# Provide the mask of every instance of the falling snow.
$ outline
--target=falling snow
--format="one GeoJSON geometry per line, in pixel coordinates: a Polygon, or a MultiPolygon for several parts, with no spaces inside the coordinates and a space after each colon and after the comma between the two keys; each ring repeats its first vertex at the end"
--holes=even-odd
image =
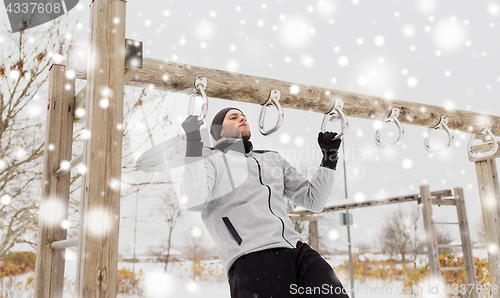
{"type": "Polygon", "coordinates": [[[294,140],[294,142],[295,146],[299,147],[303,147],[305,145],[305,141],[303,137],[296,137],[294,140]]]}
{"type": "Polygon", "coordinates": [[[11,203],[11,197],[8,195],[3,195],[0,199],[0,204],[5,205],[7,205],[11,203]]]}
{"type": "Polygon", "coordinates": [[[463,46],[466,38],[466,34],[465,29],[461,24],[455,21],[451,20],[443,20],[437,24],[433,34],[434,40],[435,42],[441,49],[451,51],[457,50],[463,46]]]}
{"type": "Polygon", "coordinates": [[[347,66],[349,62],[348,58],[345,56],[341,56],[338,60],[338,64],[343,67],[347,66]]]}
{"type": "Polygon", "coordinates": [[[413,166],[413,162],[412,160],[407,158],[402,161],[402,167],[407,170],[411,169],[413,166]]]}
{"type": "MultiPolygon", "coordinates": [[[[302,4],[299,9],[289,9],[286,1],[276,0],[225,7],[215,4],[206,9],[197,9],[178,2],[158,7],[154,14],[144,9],[136,10],[127,23],[128,28],[134,28],[133,37],[145,41],[145,53],[152,58],[214,68],[295,82],[321,86],[384,97],[438,105],[449,111],[456,109],[480,110],[490,113],[488,102],[494,105],[493,98],[499,89],[500,75],[496,69],[486,65],[495,65],[495,50],[489,37],[497,35],[500,6],[494,1],[477,4],[478,10],[460,14],[437,0],[395,1],[387,3],[383,17],[376,10],[372,14],[373,18],[367,21],[346,17],[368,7],[371,1],[357,0],[345,1],[321,0],[302,4]],[[393,30],[383,29],[389,23],[393,30]]],[[[453,178],[448,174],[417,170],[430,167],[435,163],[442,163],[444,167],[456,167],[438,153],[427,153],[423,147],[423,138],[427,133],[427,128],[408,126],[404,144],[396,147],[378,148],[374,145],[374,130],[383,126],[381,121],[350,119],[350,129],[344,143],[355,148],[376,147],[377,157],[355,165],[351,170],[354,177],[349,181],[350,193],[357,202],[375,196],[386,197],[400,190],[415,192],[419,182],[438,188],[461,186],[477,193],[474,171],[467,168],[471,163],[458,162],[458,154],[447,150],[445,154],[459,167],[455,172],[461,175],[453,178]],[[357,179],[365,170],[367,179],[357,179]]],[[[147,297],[171,297],[180,287],[185,295],[205,295],[203,284],[190,281],[181,283],[161,270],[146,272],[144,279],[147,297]]],[[[299,128],[283,128],[295,120],[286,114],[284,126],[269,139],[278,140],[276,147],[310,148],[310,144],[317,146],[315,138],[321,115],[309,118],[305,116],[299,128]]],[[[114,222],[109,213],[99,209],[92,210],[85,226],[95,235],[101,235],[110,230],[114,222]]],[[[61,206],[51,198],[46,208],[41,210],[41,221],[53,222],[54,212],[61,206]]],[[[46,110],[46,95],[40,95],[40,105],[28,105],[27,114],[34,117],[42,115],[46,110]]],[[[98,105],[104,109],[109,108],[113,95],[111,89],[105,88],[99,92],[98,105]]],[[[456,141],[452,149],[464,156],[469,133],[456,134],[456,141]]],[[[144,136],[146,131],[144,124],[131,121],[125,125],[117,124],[116,129],[134,127],[132,131],[144,136]]],[[[342,229],[332,229],[326,232],[329,239],[339,243],[345,241],[342,229]]],[[[289,91],[290,95],[307,94],[310,90],[291,83],[289,91]]],[[[118,179],[111,179],[106,192],[119,191],[122,186],[118,179]]],[[[183,110],[171,117],[179,128],[187,113],[183,110]]],[[[17,80],[21,75],[18,70],[6,70],[8,80],[17,80]]],[[[198,238],[202,236],[203,229],[196,225],[187,233],[198,238]]],[[[252,138],[259,149],[265,147],[260,135],[254,131],[252,138]]],[[[165,85],[174,83],[178,77],[165,74],[161,76],[165,85]]],[[[28,151],[21,149],[13,152],[11,158],[24,159],[28,151]]],[[[76,252],[67,249],[65,257],[68,262],[76,261],[76,252]]],[[[15,204],[7,194],[0,198],[0,205],[15,204]]],[[[221,104],[216,98],[209,112],[209,118],[221,104]]],[[[492,244],[487,247],[489,253],[498,253],[498,245],[492,244]]],[[[85,109],[78,108],[74,114],[80,118],[85,117],[85,109]]],[[[6,168],[11,159],[0,160],[0,171],[6,168]]],[[[60,225],[65,229],[72,229],[70,221],[62,220],[60,225]]],[[[84,129],[81,135],[82,140],[90,138],[91,131],[84,129]]],[[[77,168],[79,174],[86,174],[87,168],[80,163],[77,168]]],[[[87,24],[79,23],[76,27],[80,33],[85,32],[87,24]]],[[[63,60],[63,56],[50,53],[49,57],[57,61],[63,60]]],[[[77,75],[69,69],[66,73],[67,79],[74,79],[77,75]]],[[[137,150],[131,153],[136,160],[144,151],[137,150]]],[[[69,162],[65,161],[60,164],[61,168],[68,168],[69,162]]],[[[33,44],[38,41],[30,36],[28,43],[33,44]]],[[[54,144],[48,144],[48,150],[56,150],[54,144]]],[[[72,32],[63,37],[70,38],[77,35],[72,32]]],[[[122,20],[115,18],[113,24],[121,24],[122,20]]],[[[358,233],[365,227],[360,221],[358,233]]],[[[253,112],[249,106],[249,111],[258,115],[258,107],[253,112]]],[[[421,113],[431,113],[422,107],[421,113]]],[[[5,43],[4,37],[0,36],[0,43],[5,43]]],[[[255,125],[257,119],[248,118],[255,125]]],[[[391,123],[387,130],[395,129],[391,123]]]]}
{"type": "Polygon", "coordinates": [[[201,237],[202,233],[202,229],[198,227],[193,227],[191,231],[192,236],[196,238],[197,238],[201,237]]]}
{"type": "Polygon", "coordinates": [[[412,87],[416,87],[418,85],[418,81],[417,78],[412,76],[413,77],[408,78],[407,82],[408,86],[412,87]]]}
{"type": "Polygon", "coordinates": [[[339,238],[339,234],[338,230],[334,229],[333,229],[328,232],[328,237],[332,240],[337,240],[339,238]]]}
{"type": "Polygon", "coordinates": [[[291,17],[285,19],[282,24],[280,28],[280,37],[283,42],[288,46],[292,48],[298,48],[303,47],[308,44],[311,38],[310,30],[310,26],[307,20],[303,18],[299,17],[291,17]]]}
{"type": "Polygon", "coordinates": [[[290,142],[291,138],[289,134],[285,133],[284,133],[280,135],[280,142],[284,144],[288,144],[290,142]]]}
{"type": "Polygon", "coordinates": [[[354,195],[354,200],[358,202],[365,200],[365,194],[362,192],[356,192],[354,195]]]}

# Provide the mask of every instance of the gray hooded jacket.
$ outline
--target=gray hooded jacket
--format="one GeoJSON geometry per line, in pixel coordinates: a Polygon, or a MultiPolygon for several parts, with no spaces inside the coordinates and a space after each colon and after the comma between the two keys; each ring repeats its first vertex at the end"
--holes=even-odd
{"type": "Polygon", "coordinates": [[[335,171],[325,167],[320,167],[314,177],[309,181],[305,179],[278,153],[273,151],[255,150],[245,153],[242,140],[224,138],[216,142],[213,148],[203,147],[203,157],[185,157],[185,165],[181,187],[182,197],[181,202],[183,207],[191,211],[201,211],[202,219],[214,242],[227,275],[233,263],[242,255],[267,249],[282,247],[295,248],[297,241],[301,240],[301,235],[295,231],[292,222],[287,214],[287,205],[285,197],[296,204],[315,212],[322,212],[333,183],[335,171]]]}

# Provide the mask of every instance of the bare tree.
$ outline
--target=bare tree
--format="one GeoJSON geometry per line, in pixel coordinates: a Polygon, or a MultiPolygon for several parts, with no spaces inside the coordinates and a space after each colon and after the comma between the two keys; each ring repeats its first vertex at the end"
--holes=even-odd
{"type": "Polygon", "coordinates": [[[78,32],[75,27],[80,17],[74,18],[62,17],[36,28],[16,33],[9,30],[6,23],[2,24],[6,33],[6,40],[0,35],[1,48],[0,53],[0,188],[0,257],[4,255],[15,245],[19,243],[27,243],[34,245],[31,237],[27,237],[27,233],[35,231],[38,211],[39,188],[41,175],[41,165],[44,148],[44,124],[41,118],[46,107],[45,95],[48,76],[48,70],[52,60],[62,56],[77,36],[68,33],[78,32]]]}
{"type": "Polygon", "coordinates": [[[338,237],[340,229],[344,227],[340,225],[338,212],[331,212],[327,213],[323,213],[319,215],[318,224],[318,230],[319,252],[322,254],[329,254],[333,253],[337,250],[337,246],[336,246],[339,242],[338,238],[332,238],[332,236],[337,235],[338,237]]]}
{"type": "Polygon", "coordinates": [[[416,206],[409,210],[399,206],[394,212],[387,214],[383,223],[381,233],[379,237],[381,248],[384,253],[388,253],[391,257],[400,254],[403,262],[406,260],[408,254],[416,267],[417,254],[423,251],[423,246],[424,244],[421,231],[421,220],[420,209],[416,206]]]}
{"type": "Polygon", "coordinates": [[[421,209],[420,205],[418,206],[413,206],[408,213],[409,218],[411,223],[410,228],[411,232],[408,240],[408,247],[410,260],[413,262],[415,269],[417,265],[417,258],[419,253],[420,255],[423,251],[423,248],[425,244],[425,240],[422,236],[422,225],[420,224],[423,220],[421,209]]]}
{"type": "MultiPolygon", "coordinates": [[[[44,117],[47,106],[47,87],[49,68],[52,60],[62,59],[71,44],[79,38],[78,32],[80,16],[73,18],[65,16],[35,28],[17,33],[12,33],[4,22],[6,35],[0,35],[0,195],[0,257],[4,255],[16,244],[27,243],[34,247],[37,228],[43,154],[46,149],[51,147],[44,144],[45,128],[44,117]]],[[[149,145],[149,139],[139,141],[135,134],[134,129],[141,125],[140,121],[148,118],[152,133],[159,132],[172,123],[168,114],[163,114],[159,117],[151,117],[157,110],[170,111],[165,108],[167,92],[148,91],[135,88],[126,88],[125,92],[123,157],[122,158],[122,198],[126,200],[140,190],[143,195],[147,191],[152,191],[154,186],[163,185],[170,182],[165,180],[143,181],[137,179],[135,161],[137,152],[132,148],[149,145]],[[132,123],[128,120],[143,112],[139,120],[132,123]],[[158,98],[158,103],[147,105],[158,98]]],[[[68,237],[74,236],[77,230],[80,190],[81,174],[72,175],[71,182],[69,213],[72,229],[68,230],[68,237]]],[[[83,151],[83,124],[75,124],[73,148],[74,158],[83,151]]],[[[83,86],[84,82],[77,81],[77,89],[83,86]]]]}
{"type": "MultiPolygon", "coordinates": [[[[413,206],[410,209],[399,206],[395,211],[386,215],[379,238],[381,246],[383,252],[391,255],[391,257],[399,254],[404,263],[408,256],[415,267],[418,254],[424,253],[426,244],[423,232],[423,219],[420,206],[413,206]]],[[[435,227],[436,239],[438,244],[449,244],[452,240],[451,236],[441,228],[435,227]]],[[[440,251],[447,250],[442,248],[440,251]]]]}
{"type": "Polygon", "coordinates": [[[167,270],[168,263],[170,260],[170,251],[172,247],[172,235],[174,230],[178,223],[181,219],[182,215],[181,209],[175,194],[174,190],[170,189],[160,196],[160,201],[154,213],[159,215],[165,224],[167,233],[166,237],[160,245],[162,251],[162,255],[166,255],[164,256],[163,261],[165,264],[165,273],[167,270]]]}
{"type": "Polygon", "coordinates": [[[184,250],[189,259],[195,261],[199,261],[205,258],[209,253],[208,249],[206,247],[206,242],[204,239],[204,235],[202,231],[200,235],[193,235],[193,233],[188,233],[185,235],[186,239],[186,243],[184,247],[184,250]]]}

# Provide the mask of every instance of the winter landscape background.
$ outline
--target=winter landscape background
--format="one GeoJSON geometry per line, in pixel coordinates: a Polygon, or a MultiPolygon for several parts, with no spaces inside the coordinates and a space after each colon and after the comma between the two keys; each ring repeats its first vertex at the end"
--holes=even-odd
{"type": "MultiPolygon", "coordinates": [[[[126,37],[144,42],[144,57],[153,58],[292,82],[439,106],[500,116],[500,64],[499,51],[500,5],[499,1],[403,0],[369,1],[365,0],[269,1],[127,1],[126,37]]],[[[358,201],[419,193],[419,185],[429,184],[431,191],[464,187],[472,241],[479,243],[478,229],[481,213],[474,164],[468,161],[467,144],[470,134],[455,131],[455,142],[451,148],[432,153],[423,149],[427,128],[405,125],[405,137],[399,145],[381,148],[375,144],[375,132],[380,123],[349,117],[349,131],[344,138],[346,154],[347,180],[347,197],[358,201]]],[[[242,109],[248,117],[254,148],[277,150],[295,166],[311,175],[321,162],[316,138],[324,115],[316,113],[286,109],[284,124],[276,133],[266,137],[259,134],[257,124],[261,106],[210,98],[207,122],[222,108],[232,106],[242,109]]],[[[146,251],[165,244],[167,234],[164,219],[155,212],[161,202],[161,196],[172,186],[164,185],[124,197],[121,206],[120,255],[130,255],[134,249],[146,251]]],[[[142,99],[144,111],[138,109],[131,112],[129,127],[134,140],[126,150],[136,159],[150,147],[147,128],[168,114],[169,124],[152,129],[152,138],[156,144],[183,133],[180,125],[187,115],[188,96],[183,94],[159,94],[152,85],[142,99]],[[143,120],[145,113],[149,123],[143,120]]],[[[144,270],[147,290],[151,297],[229,297],[227,284],[223,283],[209,285],[176,280],[172,275],[162,275],[163,264],[139,263],[135,268],[144,270]]],[[[398,206],[390,205],[353,210],[354,222],[351,234],[354,249],[380,251],[379,237],[384,218],[395,212],[398,206]]],[[[184,212],[173,232],[172,246],[185,256],[193,238],[198,239],[197,245],[206,248],[206,255],[215,255],[214,246],[201,221],[199,213],[184,212]]],[[[346,227],[339,225],[336,213],[321,228],[321,245],[330,252],[331,262],[338,266],[345,256],[340,254],[347,249],[346,227]]],[[[66,34],[82,37],[75,43],[87,45],[88,5],[82,1],[67,17],[83,16],[75,31],[66,34]]],[[[165,173],[149,173],[140,172],[123,176],[122,191],[126,191],[130,181],[159,181],[167,179],[165,173]]],[[[328,204],[345,198],[343,172],[339,167],[328,204]]],[[[434,206],[433,212],[438,221],[457,221],[454,208],[434,206]]],[[[34,116],[45,119],[46,98],[42,97],[30,105],[34,116]]],[[[74,280],[76,253],[68,249],[66,277],[74,280]]],[[[448,138],[443,131],[433,133],[432,145],[439,147],[446,144],[448,138]]],[[[133,105],[141,95],[141,90],[128,88],[126,98],[129,105],[133,105]]],[[[383,140],[396,139],[396,127],[384,126],[383,140]]],[[[459,240],[458,228],[451,227],[444,231],[453,240],[459,240]]],[[[78,215],[70,218],[70,233],[76,233],[78,215]]],[[[486,258],[486,250],[477,248],[474,255],[486,258]]],[[[14,251],[30,250],[29,245],[16,245],[14,251]]],[[[274,123],[275,111],[268,111],[269,123],[274,123]]],[[[339,129],[338,122],[330,124],[329,130],[339,129]]],[[[406,203],[408,209],[417,208],[417,203],[406,203]]],[[[0,41],[5,42],[5,32],[1,32],[0,41]]],[[[2,22],[7,14],[2,10],[2,22]]],[[[130,262],[119,266],[132,266],[130,262]]]]}

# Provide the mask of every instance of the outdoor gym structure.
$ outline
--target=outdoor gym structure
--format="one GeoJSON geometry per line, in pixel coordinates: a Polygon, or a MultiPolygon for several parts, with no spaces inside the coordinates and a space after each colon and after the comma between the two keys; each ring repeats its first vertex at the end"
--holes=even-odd
{"type": "MultiPolygon", "coordinates": [[[[120,188],[115,186],[121,178],[123,111],[124,85],[183,93],[186,89],[200,91],[200,85],[193,87],[196,77],[202,75],[208,80],[210,87],[206,89],[206,96],[263,105],[268,101],[271,89],[281,91],[281,107],[327,114],[331,112],[338,116],[341,110],[346,116],[396,123],[402,132],[404,123],[431,128],[445,127],[446,118],[449,129],[472,133],[468,148],[469,159],[476,164],[479,193],[488,242],[498,248],[488,253],[492,284],[500,284],[500,257],[498,246],[500,242],[500,190],[495,160],[500,154],[496,137],[500,135],[500,117],[459,110],[449,111],[441,107],[384,98],[258,77],[146,58],[142,60],[140,42],[125,41],[126,0],[93,0],[90,5],[90,21],[89,46],[80,57],[81,49],[75,48],[67,54],[67,63],[53,64],[49,76],[49,108],[47,114],[43,176],[41,208],[37,242],[37,254],[35,278],[35,296],[39,298],[62,297],[64,280],[64,249],[76,245],[78,249],[76,291],[77,297],[116,297],[120,203],[120,188]],[[68,215],[70,169],[81,162],[87,168],[83,175],[80,208],[80,227],[78,239],[66,239],[67,231],[60,224],[68,215]],[[83,155],[72,161],[73,121],[82,121],[90,135],[84,142],[83,155]],[[86,88],[75,95],[75,79],[87,80],[86,88]],[[479,137],[486,140],[485,144],[473,147],[472,140],[479,137]],[[76,109],[84,109],[84,116],[79,120],[75,115],[76,109]],[[96,226],[105,228],[97,232],[90,229],[96,226]]],[[[425,199],[429,192],[425,190],[420,199],[425,199]]],[[[272,104],[278,106],[278,101],[274,100],[272,104]]]]}

